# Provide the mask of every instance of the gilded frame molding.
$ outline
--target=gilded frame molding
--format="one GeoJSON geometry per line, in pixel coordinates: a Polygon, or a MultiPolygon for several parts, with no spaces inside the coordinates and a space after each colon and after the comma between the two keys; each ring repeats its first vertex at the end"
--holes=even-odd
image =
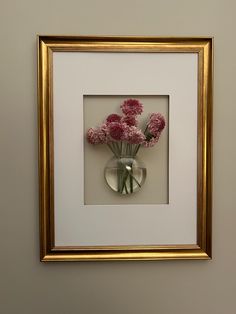
{"type": "Polygon", "coordinates": [[[38,36],[38,104],[39,146],[39,173],[40,227],[40,257],[42,262],[53,261],[89,261],[124,260],[152,260],[187,259],[211,259],[211,241],[212,191],[212,101],[213,69],[213,38],[207,37],[189,38],[181,37],[177,38],[171,37],[119,37],[71,36],[38,36]],[[52,86],[53,82],[52,71],[53,52],[66,52],[77,51],[83,51],[96,52],[100,51],[111,52],[178,52],[183,53],[194,52],[198,54],[198,99],[197,178],[197,245],[134,246],[59,247],[56,247],[54,241],[54,172],[53,129],[53,103],[52,86]]]}

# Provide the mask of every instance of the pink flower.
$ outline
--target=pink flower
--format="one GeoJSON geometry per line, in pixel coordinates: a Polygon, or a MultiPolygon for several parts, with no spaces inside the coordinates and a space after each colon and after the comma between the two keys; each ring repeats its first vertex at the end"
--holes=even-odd
{"type": "Polygon", "coordinates": [[[134,116],[128,115],[130,116],[123,116],[121,120],[124,124],[125,123],[129,126],[137,126],[138,122],[135,116],[134,116]]]}
{"type": "Polygon", "coordinates": [[[145,148],[149,148],[154,146],[154,145],[158,143],[161,133],[160,131],[155,137],[151,136],[153,137],[148,137],[148,135],[146,139],[142,144],[145,148]]]}
{"type": "Polygon", "coordinates": [[[144,142],[146,138],[142,131],[136,127],[134,126],[132,126],[127,129],[126,140],[129,144],[140,144],[144,142]]]}
{"type": "Polygon", "coordinates": [[[120,122],[121,120],[121,116],[117,114],[113,113],[115,114],[111,114],[106,118],[106,122],[110,123],[113,122],[120,122]]]}
{"type": "Polygon", "coordinates": [[[143,111],[143,106],[141,102],[138,101],[140,100],[134,99],[128,99],[124,101],[120,107],[121,107],[123,113],[128,116],[133,116],[140,115],[143,111]]]}
{"type": "Polygon", "coordinates": [[[100,129],[105,135],[105,143],[108,143],[110,140],[109,133],[109,129],[107,123],[103,123],[100,127],[100,129]]]}
{"type": "Polygon", "coordinates": [[[105,131],[106,130],[101,127],[97,127],[99,128],[90,128],[87,132],[87,139],[90,144],[102,144],[107,142],[107,135],[105,131]]]}
{"type": "Polygon", "coordinates": [[[165,127],[165,120],[163,116],[159,113],[152,113],[150,117],[150,119],[147,126],[148,126],[148,130],[154,137],[158,135],[158,133],[162,132],[162,131],[165,127]]]}
{"type": "Polygon", "coordinates": [[[109,134],[111,138],[111,139],[119,141],[124,139],[124,135],[127,125],[119,122],[111,122],[108,126],[109,134]]]}

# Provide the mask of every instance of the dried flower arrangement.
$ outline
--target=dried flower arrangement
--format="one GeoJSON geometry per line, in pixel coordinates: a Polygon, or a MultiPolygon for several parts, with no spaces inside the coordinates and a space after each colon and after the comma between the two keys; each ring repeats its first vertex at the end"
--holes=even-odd
{"type": "Polygon", "coordinates": [[[165,127],[165,120],[162,114],[158,113],[152,113],[149,118],[143,131],[138,126],[138,121],[137,117],[143,113],[143,104],[137,99],[131,99],[133,98],[124,100],[120,107],[122,111],[123,115],[121,115],[114,113],[110,114],[100,126],[95,128],[90,128],[87,132],[87,139],[90,144],[106,144],[114,155],[105,168],[105,178],[109,186],[115,191],[121,194],[130,194],[138,190],[144,182],[146,177],[146,167],[137,159],[137,154],[141,146],[147,148],[152,147],[158,143],[161,134],[165,127]]]}

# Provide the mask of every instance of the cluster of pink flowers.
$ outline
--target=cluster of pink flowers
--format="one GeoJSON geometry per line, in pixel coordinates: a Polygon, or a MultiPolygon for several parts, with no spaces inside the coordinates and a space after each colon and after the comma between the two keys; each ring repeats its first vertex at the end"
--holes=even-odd
{"type": "Polygon", "coordinates": [[[147,125],[146,136],[147,134],[145,142],[143,144],[144,147],[152,147],[158,142],[162,132],[164,130],[165,126],[165,120],[163,116],[159,113],[152,113],[148,122],[147,125]]]}
{"type": "Polygon", "coordinates": [[[143,104],[139,100],[135,99],[126,99],[120,106],[123,113],[122,116],[115,113],[109,115],[101,126],[94,128],[90,128],[87,133],[87,139],[89,143],[94,144],[108,144],[108,145],[119,142],[130,144],[134,147],[133,151],[137,153],[140,145],[147,147],[151,147],[155,145],[158,141],[163,130],[165,126],[165,120],[163,116],[159,113],[152,113],[147,124],[146,128],[144,132],[138,127],[138,123],[137,116],[143,112],[143,104]]]}
{"type": "Polygon", "coordinates": [[[132,116],[130,115],[128,116],[123,116],[121,120],[124,124],[125,123],[129,126],[136,126],[138,125],[138,121],[136,116],[132,116]]]}
{"type": "Polygon", "coordinates": [[[87,132],[87,139],[90,144],[102,144],[107,142],[107,134],[106,129],[101,126],[101,127],[94,128],[90,128],[87,132]]]}
{"type": "Polygon", "coordinates": [[[134,99],[127,99],[122,103],[120,107],[121,107],[122,112],[127,116],[135,116],[140,115],[143,111],[143,104],[138,101],[140,100],[134,99]]]}
{"type": "Polygon", "coordinates": [[[165,127],[165,120],[163,116],[159,113],[152,113],[149,120],[148,125],[148,129],[150,133],[154,136],[157,136],[165,127]]]}

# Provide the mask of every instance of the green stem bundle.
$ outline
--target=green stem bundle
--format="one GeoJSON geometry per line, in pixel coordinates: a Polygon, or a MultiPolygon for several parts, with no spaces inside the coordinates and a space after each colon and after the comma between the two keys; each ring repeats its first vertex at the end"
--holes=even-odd
{"type": "Polygon", "coordinates": [[[121,194],[132,194],[134,191],[134,183],[136,183],[136,186],[142,187],[138,181],[136,177],[135,179],[134,167],[133,162],[134,164],[134,158],[135,158],[140,147],[140,145],[131,144],[123,142],[117,143],[119,142],[112,142],[107,144],[110,149],[117,159],[117,191],[121,194]]]}

